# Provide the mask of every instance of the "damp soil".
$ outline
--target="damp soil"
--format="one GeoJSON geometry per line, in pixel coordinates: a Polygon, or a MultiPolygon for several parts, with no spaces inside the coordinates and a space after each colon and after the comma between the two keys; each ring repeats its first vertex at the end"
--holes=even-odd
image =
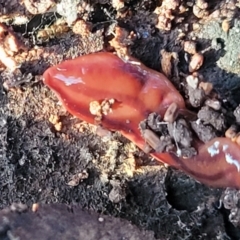
{"type": "MultiPolygon", "coordinates": [[[[109,134],[104,137],[97,133],[96,127],[73,117],[63,108],[55,95],[42,82],[42,74],[48,67],[67,59],[99,51],[114,51],[125,50],[151,68],[165,73],[184,97],[187,105],[206,120],[209,116],[208,107],[201,108],[192,106],[190,98],[196,99],[201,102],[200,94],[194,94],[183,79],[188,75],[190,55],[183,50],[184,40],[194,40],[197,44],[197,51],[203,53],[204,61],[198,72],[203,80],[212,83],[214,88],[214,97],[221,101],[222,110],[227,118],[222,121],[216,113],[211,124],[218,127],[216,134],[210,126],[196,130],[204,141],[225,131],[234,120],[239,121],[240,61],[239,42],[240,36],[239,1],[198,1],[208,3],[208,9],[200,8],[202,15],[196,12],[196,1],[170,1],[179,3],[189,10],[174,9],[169,30],[169,25],[159,27],[158,16],[154,10],[162,4],[157,1],[135,0],[121,1],[85,1],[82,6],[78,0],[72,1],[62,0],[46,11],[33,15],[26,1],[21,5],[16,1],[11,1],[11,9],[7,4],[0,1],[1,21],[15,33],[27,47],[18,76],[1,65],[0,88],[0,209],[6,209],[14,203],[21,203],[31,207],[33,203],[46,204],[41,214],[52,214],[60,222],[59,212],[66,214],[71,223],[73,216],[67,214],[65,205],[77,207],[76,216],[83,211],[89,211],[93,214],[98,214],[121,226],[118,220],[123,219],[125,225],[132,224],[123,231],[132,231],[137,237],[133,239],[240,239],[240,230],[239,191],[232,189],[214,189],[197,182],[180,171],[164,165],[149,157],[117,132],[109,134]],[[78,31],[71,29],[57,33],[52,26],[62,15],[71,27],[78,18],[89,23],[78,31]],[[120,27],[122,32],[126,31],[128,36],[134,33],[134,38],[119,37],[112,46],[108,43],[113,39],[116,26],[120,27]],[[163,51],[177,54],[177,58],[168,57],[166,61],[161,61],[164,57],[163,51]],[[46,31],[49,36],[40,41],[37,34],[41,30],[46,31]],[[229,29],[223,28],[222,21],[228,19],[229,29]],[[29,18],[26,23],[19,22],[19,16],[29,18]]],[[[25,229],[20,237],[35,236],[27,233],[36,230],[28,227],[32,215],[30,210],[29,216],[22,214],[22,219],[12,213],[9,226],[13,229],[17,226],[25,229]],[[19,225],[15,225],[14,221],[23,222],[19,225]]],[[[131,239],[128,234],[96,239],[131,239]]],[[[4,229],[0,231],[1,239],[13,239],[4,229]]],[[[95,224],[85,224],[90,228],[102,223],[94,218],[95,224]]],[[[44,240],[49,236],[47,230],[41,233],[44,240]]],[[[14,57],[22,59],[24,53],[18,52],[14,57]]],[[[0,211],[1,220],[9,212],[0,211]]],[[[71,226],[79,223],[73,222],[69,228],[71,237],[71,226]]],[[[73,240],[75,236],[75,228],[72,232],[73,240]]],[[[0,220],[1,228],[5,224],[0,220]]],[[[56,230],[58,226],[50,225],[56,230]]],[[[85,218],[90,221],[88,214],[85,218]]]]}

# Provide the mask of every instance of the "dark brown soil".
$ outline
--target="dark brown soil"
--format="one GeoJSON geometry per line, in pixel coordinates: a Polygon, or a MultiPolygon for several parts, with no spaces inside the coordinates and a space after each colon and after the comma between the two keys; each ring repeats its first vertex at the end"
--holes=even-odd
{"type": "MultiPolygon", "coordinates": [[[[213,84],[215,97],[221,100],[223,113],[228,117],[222,121],[216,115],[214,119],[219,119],[217,132],[226,130],[234,119],[234,111],[240,103],[240,77],[239,44],[240,34],[239,1],[202,1],[209,4],[207,10],[202,9],[201,17],[194,12],[195,1],[168,1],[177,2],[190,10],[181,12],[179,8],[173,10],[170,30],[157,28],[158,15],[153,12],[163,2],[142,0],[113,1],[119,3],[124,2],[124,7],[119,9],[110,1],[85,1],[83,6],[78,0],[72,1],[62,0],[57,4],[58,8],[50,8],[47,13],[31,14],[27,4],[32,1],[24,1],[25,5],[10,1],[0,1],[0,13],[5,16],[0,18],[19,38],[27,48],[24,55],[21,49],[13,58],[21,62],[20,73],[10,72],[5,68],[2,58],[0,81],[0,189],[1,193],[0,204],[1,209],[8,207],[13,203],[22,203],[30,206],[34,203],[50,204],[57,203],[77,206],[80,213],[80,208],[104,215],[128,220],[132,225],[126,231],[135,231],[140,234],[138,239],[240,239],[239,191],[232,189],[213,189],[195,181],[179,171],[160,164],[143,153],[118,133],[112,133],[108,138],[97,136],[95,127],[73,117],[64,110],[53,93],[41,82],[41,76],[48,67],[67,59],[97,51],[115,51],[108,42],[114,38],[113,33],[116,25],[129,33],[133,31],[135,35],[129,39],[118,39],[120,48],[125,48],[135,57],[151,68],[165,72],[185,98],[189,108],[193,109],[189,100],[188,87],[183,78],[189,74],[188,67],[191,56],[183,50],[183,41],[195,39],[197,46],[197,52],[201,52],[204,57],[203,65],[198,71],[202,79],[213,84]],[[60,16],[64,16],[70,26],[69,31],[58,33],[48,30],[60,16]],[[169,58],[168,66],[163,66],[161,50],[169,52],[177,52],[178,61],[169,58]],[[88,22],[87,28],[84,24],[80,34],[72,32],[72,26],[77,18],[88,22]],[[38,32],[44,28],[48,33],[47,41],[38,41],[38,32]],[[230,29],[226,32],[222,25],[224,19],[229,20],[230,29]],[[19,23],[18,16],[27,16],[30,20],[23,24],[19,23]],[[141,233],[132,224],[144,230],[141,233]]],[[[33,231],[28,220],[20,227],[25,230],[21,233],[24,239],[33,239],[27,233],[33,231]]],[[[66,209],[62,207],[53,207],[53,214],[58,222],[59,212],[65,213],[66,209]]],[[[0,233],[0,239],[14,239],[3,229],[0,233]]],[[[217,124],[211,123],[203,109],[199,114],[209,124],[217,124]]],[[[23,215],[16,215],[10,211],[12,215],[9,221],[13,223],[23,215]]],[[[204,139],[204,131],[214,134],[212,129],[198,130],[204,139]]],[[[50,207],[46,206],[42,214],[51,214],[50,207]]],[[[1,229],[5,226],[3,222],[4,212],[0,212],[1,222],[1,229]]],[[[56,225],[49,225],[54,231],[58,232],[56,225]]],[[[239,108],[235,114],[239,123],[239,108]]],[[[75,230],[72,230],[72,239],[76,238],[75,230]]],[[[88,223],[88,228],[95,228],[93,224],[88,223]]],[[[69,213],[69,223],[73,219],[69,213]]],[[[32,216],[30,211],[27,218],[32,216]]],[[[120,223],[114,218],[113,222],[120,223]]],[[[125,239],[130,239],[127,234],[125,239]]]]}

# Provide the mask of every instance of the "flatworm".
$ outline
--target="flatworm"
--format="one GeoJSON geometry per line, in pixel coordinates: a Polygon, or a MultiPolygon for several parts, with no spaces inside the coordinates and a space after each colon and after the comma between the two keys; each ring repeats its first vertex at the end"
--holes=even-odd
{"type": "MultiPolygon", "coordinates": [[[[54,91],[62,102],[65,107],[70,113],[79,118],[92,124],[96,124],[96,119],[89,109],[90,103],[96,101],[100,103],[109,99],[115,99],[108,114],[102,116],[101,121],[101,125],[105,128],[110,130],[119,131],[127,138],[135,143],[139,148],[143,149],[145,145],[145,141],[142,136],[139,129],[139,123],[148,117],[150,113],[155,112],[163,116],[166,110],[171,103],[176,102],[180,109],[185,109],[184,99],[167,78],[162,74],[148,68],[135,59],[124,60],[111,53],[103,52],[82,56],[73,60],[68,60],[56,66],[49,68],[44,74],[44,83],[54,91]]],[[[184,171],[199,181],[208,185],[216,187],[233,187],[240,188],[240,147],[230,139],[221,137],[223,138],[216,138],[206,143],[196,143],[197,155],[187,159],[179,157],[172,153],[150,153],[154,158],[184,171]]]]}

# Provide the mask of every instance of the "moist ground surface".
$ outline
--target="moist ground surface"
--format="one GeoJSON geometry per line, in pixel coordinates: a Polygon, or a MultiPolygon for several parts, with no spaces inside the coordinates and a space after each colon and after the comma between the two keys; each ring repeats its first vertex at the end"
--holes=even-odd
{"type": "MultiPolygon", "coordinates": [[[[141,229],[152,231],[152,239],[240,239],[239,191],[231,189],[213,189],[195,181],[179,171],[160,164],[143,153],[118,133],[113,133],[109,138],[97,136],[95,127],[73,117],[64,110],[56,97],[42,82],[41,76],[48,67],[67,59],[98,51],[120,51],[129,53],[151,68],[165,73],[184,97],[188,106],[192,110],[190,98],[197,97],[189,89],[185,79],[188,73],[191,56],[182,48],[185,41],[193,39],[196,43],[196,51],[202,53],[204,57],[203,65],[198,71],[204,81],[213,83],[215,98],[220,99],[223,107],[221,111],[225,112],[227,125],[238,119],[238,111],[233,112],[239,104],[240,74],[239,46],[240,32],[239,1],[163,1],[131,0],[125,1],[71,1],[63,0],[57,3],[53,1],[25,1],[21,4],[16,1],[0,1],[0,20],[8,30],[0,38],[1,45],[9,43],[7,36],[15,36],[24,46],[15,51],[6,44],[4,49],[6,56],[21,64],[20,69],[14,72],[7,69],[1,56],[0,115],[0,209],[5,208],[18,201],[30,206],[34,203],[61,203],[69,205],[76,205],[84,209],[110,216],[127,220],[141,229]],[[58,28],[53,25],[62,15],[70,28],[58,28]],[[173,5],[171,14],[167,13],[162,6],[167,2],[173,5]],[[166,55],[163,50],[174,55],[166,55]],[[209,3],[206,9],[204,3],[209,3]],[[227,25],[222,23],[227,19],[227,25]]],[[[65,207],[57,207],[58,211],[64,211],[65,207]]]]}

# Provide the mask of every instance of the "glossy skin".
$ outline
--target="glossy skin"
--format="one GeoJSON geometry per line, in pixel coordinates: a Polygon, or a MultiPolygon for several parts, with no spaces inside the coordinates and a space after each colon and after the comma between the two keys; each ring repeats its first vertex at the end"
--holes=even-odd
{"type": "MultiPolygon", "coordinates": [[[[173,102],[177,103],[181,110],[185,108],[184,100],[168,79],[163,75],[146,67],[136,60],[132,59],[125,61],[110,53],[95,53],[64,62],[54,67],[49,68],[44,74],[44,83],[52,89],[56,93],[63,104],[69,112],[77,117],[90,123],[95,124],[95,116],[90,113],[89,106],[90,102],[95,101],[101,102],[106,99],[114,99],[115,103],[111,107],[113,112],[104,115],[101,121],[101,125],[106,129],[119,131],[127,138],[132,141],[139,147],[143,149],[145,145],[145,141],[142,137],[138,127],[140,122],[146,118],[152,112],[156,112],[163,115],[169,105],[173,102]]],[[[229,139],[225,138],[217,138],[205,144],[201,143],[196,144],[198,155],[190,159],[185,159],[169,153],[152,153],[151,155],[158,160],[180,169],[202,182],[211,186],[220,187],[233,187],[240,188],[240,147],[229,139]]]]}

